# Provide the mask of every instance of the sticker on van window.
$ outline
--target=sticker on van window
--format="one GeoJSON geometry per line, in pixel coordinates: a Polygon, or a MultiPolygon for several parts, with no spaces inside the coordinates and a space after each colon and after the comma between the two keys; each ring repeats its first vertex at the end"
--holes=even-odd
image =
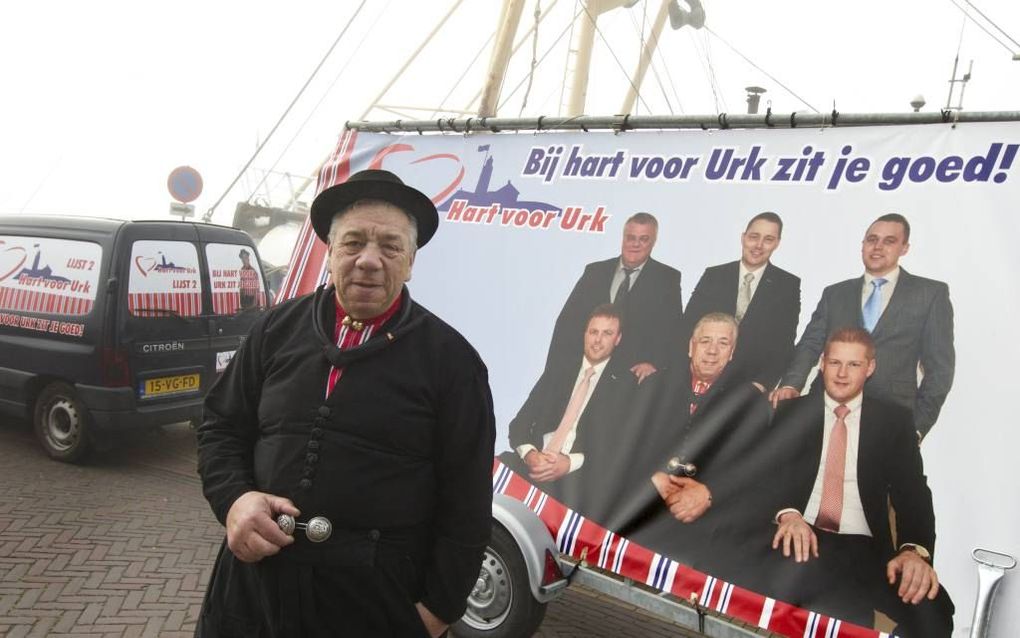
{"type": "Polygon", "coordinates": [[[237,350],[230,350],[232,351],[217,352],[215,365],[217,374],[223,372],[233,358],[237,350]]]}
{"type": "Polygon", "coordinates": [[[202,310],[201,296],[202,290],[197,250],[191,242],[140,240],[133,243],[129,270],[128,307],[133,316],[154,317],[173,315],[188,317],[198,316],[202,310]]]}
{"type": "Polygon", "coordinates": [[[219,244],[211,243],[206,245],[206,257],[209,265],[213,304],[213,313],[221,315],[231,315],[249,308],[264,308],[267,304],[264,282],[253,251],[248,247],[236,244],[219,244]]]}
{"type": "Polygon", "coordinates": [[[82,316],[89,314],[96,298],[103,248],[92,242],[21,236],[0,236],[0,310],[61,315],[82,316]]]}

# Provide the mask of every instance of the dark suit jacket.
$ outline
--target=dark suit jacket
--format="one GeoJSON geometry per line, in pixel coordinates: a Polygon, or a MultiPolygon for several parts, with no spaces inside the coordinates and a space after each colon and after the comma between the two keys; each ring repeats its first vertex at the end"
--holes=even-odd
{"type": "MultiPolygon", "coordinates": [[[[870,397],[866,391],[861,411],[857,471],[859,493],[872,538],[818,531],[819,557],[801,565],[775,551],[761,564],[767,568],[761,573],[751,575],[756,581],[748,584],[757,591],[861,624],[869,625],[877,608],[897,622],[896,635],[929,638],[951,635],[954,606],[944,586],[940,588],[937,599],[916,605],[903,604],[886,581],[886,564],[897,553],[889,527],[889,502],[895,510],[896,544],[913,543],[935,551],[935,521],[931,495],[925,476],[909,410],[870,397]]],[[[762,493],[763,499],[778,495],[772,515],[788,506],[804,512],[822,463],[825,405],[822,391],[814,393],[781,403],[774,419],[770,444],[776,451],[773,477],[774,489],[762,493]]],[[[765,540],[775,533],[775,525],[763,525],[758,533],[765,540]]]]}
{"type": "MultiPolygon", "coordinates": [[[[877,369],[867,383],[866,389],[869,396],[898,404],[912,410],[915,429],[924,435],[932,428],[952,385],[955,366],[953,327],[953,311],[946,283],[912,275],[902,268],[892,296],[872,335],[876,345],[877,369]],[[921,383],[917,384],[917,368],[919,364],[925,374],[921,383]]],[[[793,359],[781,383],[800,389],[818,360],[828,336],[835,329],[845,327],[863,327],[862,301],[863,276],[831,285],[826,288],[795,350],[793,359]]]]}
{"type": "MultiPolygon", "coordinates": [[[[669,363],[671,356],[680,351],[682,313],[681,272],[649,258],[631,289],[622,311],[623,321],[623,337],[613,356],[625,369],[641,362],[650,362],[658,368],[665,367],[669,363]]],[[[619,256],[614,258],[589,264],[573,289],[556,321],[550,345],[546,368],[559,362],[580,360],[583,350],[583,335],[590,314],[598,305],[610,302],[610,288],[615,271],[619,263],[619,256]]]]}
{"type": "MultiPolygon", "coordinates": [[[[931,493],[928,487],[909,411],[901,407],[872,398],[866,394],[861,413],[857,471],[859,490],[865,514],[878,555],[888,560],[896,553],[889,527],[888,501],[896,511],[897,544],[911,543],[920,545],[934,553],[935,537],[935,521],[931,493]]],[[[809,395],[781,403],[776,413],[773,426],[774,438],[782,459],[775,464],[777,488],[773,493],[781,495],[774,512],[791,506],[802,513],[807,504],[822,461],[821,457],[824,429],[824,396],[822,392],[814,392],[809,395]]]]}
{"type": "Polygon", "coordinates": [[[648,394],[635,410],[645,422],[628,426],[631,437],[615,446],[618,460],[616,469],[599,463],[600,473],[622,474],[622,494],[616,495],[611,528],[652,549],[703,570],[715,564],[713,537],[746,528],[743,521],[767,516],[764,510],[758,512],[757,499],[749,481],[754,449],[767,434],[770,412],[766,397],[749,383],[724,374],[701,399],[695,414],[689,414],[692,397],[689,366],[679,366],[648,378],[638,389],[639,394],[647,390],[648,394]],[[697,521],[688,525],[675,520],[650,482],[653,473],[665,469],[667,462],[674,456],[698,466],[695,479],[706,485],[712,494],[713,506],[697,521]]]}
{"type": "MultiPolygon", "coordinates": [[[[751,382],[758,382],[768,389],[773,388],[792,357],[800,311],[800,278],[770,263],[765,267],[752,300],[740,324],[736,350],[731,364],[735,377],[751,382]]],[[[698,319],[711,312],[735,313],[739,285],[739,260],[707,268],[693,291],[685,313],[685,341],[689,340],[698,319]]]]}
{"type": "MultiPolygon", "coordinates": [[[[570,452],[585,454],[585,462],[582,467],[554,482],[541,484],[540,488],[574,508],[589,512],[593,509],[586,504],[593,500],[601,502],[601,497],[594,495],[603,489],[602,476],[591,468],[599,463],[596,458],[607,453],[601,449],[616,444],[616,433],[636,384],[634,376],[626,369],[620,367],[614,354],[600,376],[589,400],[578,420],[576,436],[570,452]]],[[[509,426],[509,438],[514,458],[509,465],[527,477],[527,467],[518,462],[517,447],[528,443],[541,450],[543,446],[543,436],[556,430],[569,402],[581,363],[580,357],[571,366],[563,362],[544,372],[509,426]]]]}

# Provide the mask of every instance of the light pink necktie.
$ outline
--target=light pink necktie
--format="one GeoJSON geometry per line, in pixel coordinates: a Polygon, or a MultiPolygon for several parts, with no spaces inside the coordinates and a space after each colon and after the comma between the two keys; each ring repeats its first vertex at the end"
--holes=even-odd
{"type": "Polygon", "coordinates": [[[593,367],[588,367],[583,372],[582,378],[573,391],[564,414],[559,424],[544,451],[546,452],[559,453],[562,448],[568,434],[579,417],[582,405],[588,393],[591,378],[595,371],[593,367]]]}
{"type": "Polygon", "coordinates": [[[822,492],[819,511],[816,521],[816,527],[832,532],[839,532],[843,501],[844,483],[847,441],[847,429],[845,418],[851,410],[845,405],[838,405],[834,411],[837,417],[831,432],[824,470],[822,492]]]}

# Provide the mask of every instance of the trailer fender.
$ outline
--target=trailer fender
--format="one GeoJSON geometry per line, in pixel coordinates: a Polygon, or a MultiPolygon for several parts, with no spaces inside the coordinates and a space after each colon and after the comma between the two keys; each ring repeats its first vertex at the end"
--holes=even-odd
{"type": "Polygon", "coordinates": [[[539,517],[522,503],[514,498],[501,494],[495,494],[493,498],[492,517],[507,530],[517,543],[525,562],[528,574],[530,590],[535,599],[542,603],[551,601],[567,584],[566,578],[551,584],[542,585],[545,563],[546,550],[550,551],[562,568],[563,564],[559,560],[559,551],[551,534],[539,517]]]}

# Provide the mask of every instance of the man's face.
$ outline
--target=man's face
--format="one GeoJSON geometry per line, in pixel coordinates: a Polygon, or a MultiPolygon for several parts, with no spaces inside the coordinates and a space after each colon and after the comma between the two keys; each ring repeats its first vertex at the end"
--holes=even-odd
{"type": "Polygon", "coordinates": [[[867,348],[864,344],[852,343],[834,342],[829,345],[828,351],[822,355],[822,372],[826,393],[834,400],[841,403],[845,403],[851,400],[861,393],[865,383],[874,371],[876,364],[874,359],[868,358],[867,348]]]}
{"type": "Polygon", "coordinates": [[[410,238],[412,221],[401,210],[387,203],[378,202],[357,205],[342,215],[337,222],[329,248],[329,267],[332,280],[335,284],[339,303],[355,319],[368,319],[380,315],[389,307],[400,292],[403,284],[410,279],[414,253],[410,238]]]}
{"type": "Polygon", "coordinates": [[[689,343],[689,355],[694,378],[712,384],[721,374],[732,357],[736,339],[734,327],[729,322],[716,322],[710,321],[700,325],[695,331],[689,343]]]}
{"type": "Polygon", "coordinates": [[[896,268],[900,257],[907,254],[909,246],[905,239],[904,226],[897,222],[880,221],[872,224],[867,231],[862,244],[862,260],[867,272],[874,276],[884,275],[896,268]]]}
{"type": "Polygon", "coordinates": [[[625,224],[621,251],[622,261],[625,267],[632,268],[639,266],[649,257],[655,244],[657,231],[654,225],[632,222],[625,224]]]}
{"type": "Polygon", "coordinates": [[[773,252],[780,245],[780,232],[778,224],[762,219],[756,219],[741,236],[742,250],[742,263],[750,270],[755,270],[768,262],[773,252]]]}
{"type": "Polygon", "coordinates": [[[597,364],[609,358],[615,348],[619,344],[621,337],[619,322],[617,318],[595,316],[589,320],[584,337],[584,355],[590,364],[597,364]]]}

